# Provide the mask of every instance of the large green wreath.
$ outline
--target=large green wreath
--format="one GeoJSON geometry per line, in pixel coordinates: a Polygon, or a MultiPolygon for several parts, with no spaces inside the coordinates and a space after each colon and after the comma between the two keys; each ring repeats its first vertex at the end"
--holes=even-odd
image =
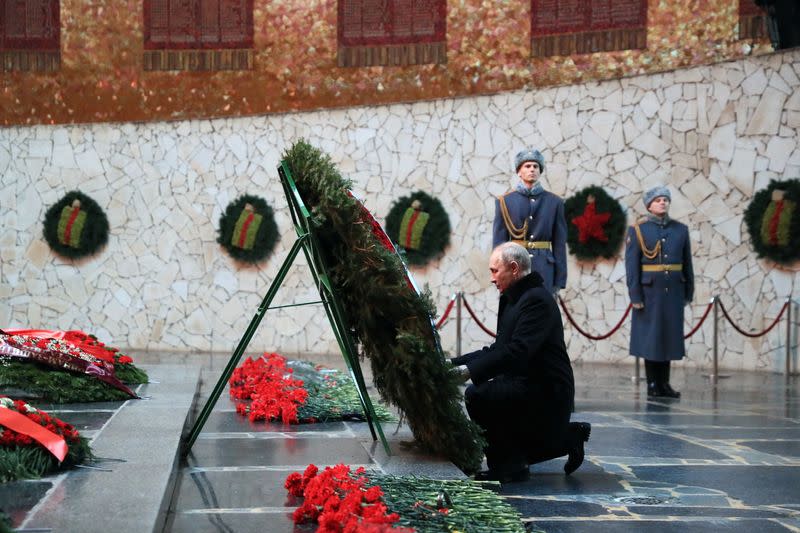
{"type": "Polygon", "coordinates": [[[483,440],[478,426],[467,418],[462,406],[458,379],[451,375],[438,343],[438,337],[431,320],[434,310],[429,293],[419,294],[410,287],[406,271],[398,255],[381,242],[373,231],[372,221],[365,216],[360,202],[347,192],[352,184],[341,176],[328,156],[301,140],[288,149],[284,156],[303,200],[310,211],[333,285],[344,308],[348,327],[360,349],[360,356],[369,358],[376,388],[384,401],[398,407],[404,414],[418,445],[429,452],[447,457],[464,472],[475,472],[481,465],[483,440]]]}
{"type": "Polygon", "coordinates": [[[386,232],[390,237],[404,253],[404,258],[409,265],[424,265],[433,259],[443,254],[445,248],[449,245],[451,228],[449,218],[440,201],[422,191],[417,191],[410,195],[402,197],[396,201],[390,210],[386,218],[386,232]]]}
{"type": "Polygon", "coordinates": [[[788,264],[800,258],[800,212],[800,180],[794,179],[783,181],[771,180],[767,188],[756,193],[746,210],[744,217],[754,249],[759,257],[767,257],[779,263],[788,264]]]}
{"type": "Polygon", "coordinates": [[[626,217],[618,201],[607,194],[603,188],[596,186],[589,186],[565,201],[565,216],[568,228],[567,233],[567,240],[570,252],[580,259],[587,260],[596,259],[600,257],[611,258],[617,254],[623,239],[626,225],[626,217]]]}
{"type": "Polygon", "coordinates": [[[60,200],[46,211],[44,221],[44,237],[52,250],[56,253],[67,258],[76,259],[94,254],[107,243],[109,231],[109,222],[104,212],[94,200],[79,191],[70,191],[60,200]]]}
{"type": "Polygon", "coordinates": [[[257,263],[267,258],[273,250],[278,240],[278,229],[274,219],[273,210],[265,200],[259,197],[251,195],[243,195],[228,205],[219,222],[219,235],[217,240],[233,258],[246,263],[257,263]]]}

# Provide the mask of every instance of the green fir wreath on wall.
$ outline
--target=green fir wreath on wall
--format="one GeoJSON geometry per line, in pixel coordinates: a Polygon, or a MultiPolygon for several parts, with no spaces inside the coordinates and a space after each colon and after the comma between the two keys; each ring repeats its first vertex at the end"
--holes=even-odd
{"type": "Polygon", "coordinates": [[[759,257],[766,257],[782,264],[788,264],[800,258],[800,215],[797,210],[800,205],[800,180],[793,179],[784,181],[770,181],[768,187],[756,193],[746,210],[744,217],[754,249],[759,257]]]}
{"type": "Polygon", "coordinates": [[[567,239],[570,253],[574,254],[578,259],[589,260],[597,259],[601,257],[612,258],[617,254],[623,239],[626,225],[626,218],[623,210],[618,201],[607,194],[603,188],[596,186],[591,186],[585,188],[565,201],[565,213],[568,229],[567,239]]]}
{"type": "Polygon", "coordinates": [[[392,206],[386,218],[386,232],[397,246],[403,253],[403,257],[408,264],[420,266],[424,265],[443,254],[450,241],[451,226],[447,213],[439,200],[422,191],[417,191],[408,196],[401,197],[392,206]]]}
{"type": "Polygon", "coordinates": [[[92,255],[99,251],[108,242],[109,228],[109,222],[104,212],[94,200],[79,191],[70,191],[60,200],[45,212],[43,235],[50,248],[58,255],[72,259],[76,259],[92,255]]]}
{"type": "Polygon", "coordinates": [[[278,239],[278,230],[274,218],[273,210],[265,200],[253,195],[243,195],[227,206],[219,222],[219,235],[217,241],[235,259],[243,262],[255,264],[267,258],[274,249],[278,239]]]}

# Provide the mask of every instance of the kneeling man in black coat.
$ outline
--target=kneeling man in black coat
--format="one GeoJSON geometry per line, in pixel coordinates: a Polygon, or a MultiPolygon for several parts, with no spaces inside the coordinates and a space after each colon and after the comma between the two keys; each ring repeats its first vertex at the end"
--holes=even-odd
{"type": "Polygon", "coordinates": [[[570,416],[574,406],[574,377],[564,341],[562,320],[555,299],[543,286],[540,274],[531,271],[529,253],[522,246],[508,242],[495,247],[489,262],[491,277],[500,294],[496,341],[491,346],[450,360],[457,367],[453,370],[473,382],[465,390],[465,404],[470,417],[484,430],[487,443],[485,453],[489,470],[477,473],[476,480],[523,481],[529,477],[529,465],[565,455],[570,456],[564,468],[568,475],[579,467],[584,457],[584,442],[588,440],[591,427],[589,423],[570,423],[570,416]]]}

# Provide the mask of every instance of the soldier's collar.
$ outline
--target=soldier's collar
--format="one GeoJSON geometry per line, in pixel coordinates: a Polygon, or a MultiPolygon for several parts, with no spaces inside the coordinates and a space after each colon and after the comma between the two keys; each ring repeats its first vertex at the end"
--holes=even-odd
{"type": "Polygon", "coordinates": [[[668,214],[665,214],[664,217],[659,217],[649,213],[645,216],[647,220],[661,226],[666,226],[671,220],[668,214]]]}

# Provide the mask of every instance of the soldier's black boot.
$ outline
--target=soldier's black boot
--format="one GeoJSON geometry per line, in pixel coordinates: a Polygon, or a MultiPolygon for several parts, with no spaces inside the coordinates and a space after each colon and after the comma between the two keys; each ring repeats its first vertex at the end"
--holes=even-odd
{"type": "Polygon", "coordinates": [[[681,394],[677,391],[672,388],[670,384],[670,361],[666,361],[661,364],[660,373],[661,371],[661,385],[663,396],[671,398],[680,398],[681,394]]]}
{"type": "Polygon", "coordinates": [[[647,385],[647,396],[651,398],[663,396],[663,390],[660,377],[658,363],[645,359],[644,363],[647,385]]]}

